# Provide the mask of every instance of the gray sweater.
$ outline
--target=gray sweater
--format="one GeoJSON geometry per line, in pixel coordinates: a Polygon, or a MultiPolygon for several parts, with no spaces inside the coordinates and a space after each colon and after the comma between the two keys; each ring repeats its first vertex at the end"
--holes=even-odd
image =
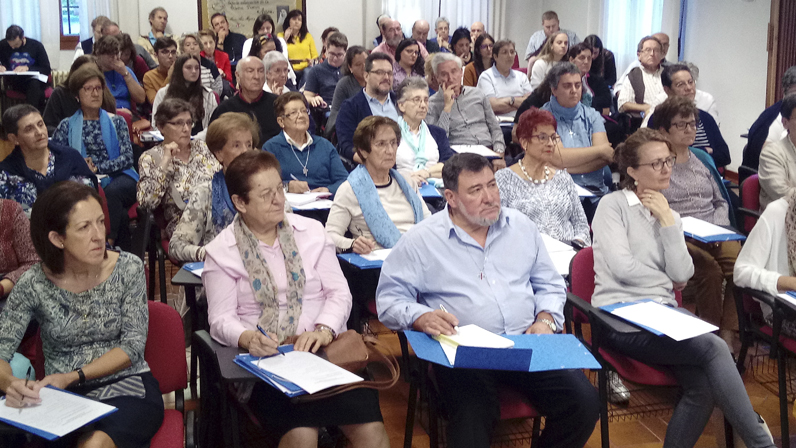
{"type": "Polygon", "coordinates": [[[624,189],[604,196],[601,200],[592,222],[595,272],[595,291],[592,298],[592,305],[599,306],[648,298],[658,298],[669,304],[676,306],[672,282],[685,282],[694,274],[693,263],[686,246],[680,216],[672,210],[676,225],[663,227],[640,202],[635,193],[624,189]]]}

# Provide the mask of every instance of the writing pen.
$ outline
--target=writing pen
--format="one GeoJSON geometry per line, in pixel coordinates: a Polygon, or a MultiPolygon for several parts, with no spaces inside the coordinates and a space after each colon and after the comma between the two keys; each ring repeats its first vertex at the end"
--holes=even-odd
{"type": "MultiPolygon", "coordinates": [[[[443,304],[440,304],[440,309],[444,312],[450,314],[444,306],[443,304]]],[[[454,328],[457,334],[458,334],[459,330],[459,328],[458,326],[454,326],[454,328]]]]}
{"type": "MultiPolygon", "coordinates": [[[[27,388],[28,383],[30,379],[32,370],[32,366],[29,366],[27,370],[25,384],[25,388],[27,388]]],[[[20,415],[22,411],[22,407],[20,407],[19,411],[20,415]]],[[[24,408],[24,396],[23,398],[22,404],[24,408]]]]}
{"type": "MultiPolygon", "coordinates": [[[[258,331],[268,338],[269,340],[273,340],[274,339],[270,337],[260,325],[257,325],[257,327],[258,331]]],[[[277,349],[278,353],[282,355],[283,356],[285,356],[285,354],[277,349]]]]}
{"type": "Polygon", "coordinates": [[[291,173],[290,175],[293,180],[299,181],[299,180],[295,175],[291,173]]]}

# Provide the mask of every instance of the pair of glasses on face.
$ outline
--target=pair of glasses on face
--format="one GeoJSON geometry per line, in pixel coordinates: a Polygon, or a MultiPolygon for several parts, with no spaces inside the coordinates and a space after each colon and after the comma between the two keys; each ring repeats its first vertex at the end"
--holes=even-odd
{"type": "Polygon", "coordinates": [[[530,137],[538,142],[538,143],[543,144],[547,143],[549,141],[553,143],[553,144],[557,144],[560,140],[560,136],[557,134],[548,135],[546,134],[537,134],[530,137]]]}
{"type": "Polygon", "coordinates": [[[382,77],[387,76],[391,77],[393,76],[393,72],[392,71],[380,70],[372,70],[368,72],[379,77],[382,77]]]}
{"type": "Polygon", "coordinates": [[[659,160],[653,162],[642,164],[637,165],[640,166],[644,166],[648,165],[652,167],[653,170],[657,171],[661,171],[665,164],[668,168],[672,168],[676,160],[676,156],[670,156],[665,159],[659,160]]]}
{"type": "Polygon", "coordinates": [[[103,87],[101,85],[97,86],[86,86],[82,87],[82,91],[87,94],[98,93],[102,91],[103,87]]]}
{"type": "Polygon", "coordinates": [[[410,103],[416,106],[418,106],[422,104],[428,105],[429,101],[429,97],[417,96],[406,100],[406,102],[410,103]]]}
{"type": "Polygon", "coordinates": [[[177,128],[181,129],[186,127],[191,128],[193,127],[193,121],[189,120],[177,120],[173,121],[170,121],[166,123],[177,128]]]}
{"type": "Polygon", "coordinates": [[[382,150],[390,148],[396,148],[400,145],[399,144],[397,139],[394,139],[390,140],[376,141],[372,143],[372,147],[382,150]]]}
{"type": "Polygon", "coordinates": [[[485,50],[489,50],[493,49],[494,45],[495,44],[482,44],[481,46],[480,44],[480,49],[485,50]]]}
{"type": "Polygon", "coordinates": [[[301,110],[296,110],[285,114],[282,116],[290,120],[296,120],[302,116],[309,116],[310,112],[309,109],[299,109],[301,110]]]}
{"type": "Polygon", "coordinates": [[[696,130],[697,126],[697,122],[695,121],[690,121],[688,122],[682,122],[672,123],[672,126],[679,130],[684,130],[687,128],[689,128],[693,130],[696,130]]]}

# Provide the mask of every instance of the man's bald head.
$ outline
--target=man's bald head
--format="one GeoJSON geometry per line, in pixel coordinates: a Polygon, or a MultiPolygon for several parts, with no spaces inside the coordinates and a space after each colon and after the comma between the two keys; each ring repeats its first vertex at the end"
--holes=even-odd
{"type": "Polygon", "coordinates": [[[654,37],[660,42],[662,47],[663,54],[664,58],[668,52],[670,44],[670,39],[668,35],[662,32],[654,34],[651,36],[654,37]]]}
{"type": "Polygon", "coordinates": [[[413,24],[412,31],[412,38],[420,42],[425,44],[427,40],[430,29],[430,25],[427,21],[423,20],[418,20],[413,24]]]}
{"type": "Polygon", "coordinates": [[[481,35],[485,33],[485,25],[481,22],[476,21],[471,25],[470,32],[472,42],[476,42],[474,41],[481,35]]]}

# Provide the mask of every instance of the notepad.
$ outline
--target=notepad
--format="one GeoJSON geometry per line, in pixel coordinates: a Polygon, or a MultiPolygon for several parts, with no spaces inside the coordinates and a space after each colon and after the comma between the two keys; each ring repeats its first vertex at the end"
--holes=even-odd
{"type": "Polygon", "coordinates": [[[497,153],[482,145],[451,145],[451,147],[455,152],[460,153],[472,153],[481,155],[489,159],[502,158],[502,155],[497,153]]]}
{"type": "Polygon", "coordinates": [[[302,206],[318,200],[327,198],[333,195],[329,192],[306,192],[301,194],[295,193],[285,193],[286,199],[292,207],[302,206]]]}
{"type": "Polygon", "coordinates": [[[514,347],[514,342],[509,339],[503,337],[482,328],[474,324],[463,326],[458,328],[457,334],[449,336],[443,335],[434,336],[435,340],[439,341],[446,356],[451,364],[455,364],[456,353],[459,346],[505,349],[514,347]]]}
{"type": "Polygon", "coordinates": [[[718,330],[717,327],[693,316],[678,311],[670,307],[652,301],[648,301],[617,308],[611,311],[612,314],[636,324],[654,329],[677,341],[681,341],[718,330]]]}
{"type": "Polygon", "coordinates": [[[303,205],[297,206],[292,206],[294,211],[307,210],[330,210],[333,204],[333,201],[328,199],[320,199],[303,205]]]}
{"type": "Polygon", "coordinates": [[[41,82],[46,83],[49,79],[49,77],[37,71],[15,72],[11,70],[7,70],[7,71],[0,73],[0,76],[23,76],[34,77],[41,82]]]}
{"type": "Polygon", "coordinates": [[[371,261],[375,261],[379,260],[382,261],[386,260],[387,256],[391,253],[392,249],[380,249],[376,250],[372,250],[369,254],[361,255],[361,257],[367,260],[371,261]]]}
{"type": "Polygon", "coordinates": [[[542,239],[546,249],[557,271],[560,275],[565,276],[569,274],[570,264],[572,259],[576,254],[576,252],[572,246],[557,240],[545,234],[541,234],[542,239]]]}
{"type": "Polygon", "coordinates": [[[681,219],[685,235],[692,238],[705,243],[731,241],[735,240],[742,241],[747,238],[733,231],[693,217],[683,217],[681,219]]]}
{"type": "Polygon", "coordinates": [[[49,440],[54,440],[61,437],[117,411],[115,407],[66,391],[47,386],[39,390],[40,404],[19,409],[5,406],[5,396],[0,399],[0,420],[11,425],[49,440]]]}

